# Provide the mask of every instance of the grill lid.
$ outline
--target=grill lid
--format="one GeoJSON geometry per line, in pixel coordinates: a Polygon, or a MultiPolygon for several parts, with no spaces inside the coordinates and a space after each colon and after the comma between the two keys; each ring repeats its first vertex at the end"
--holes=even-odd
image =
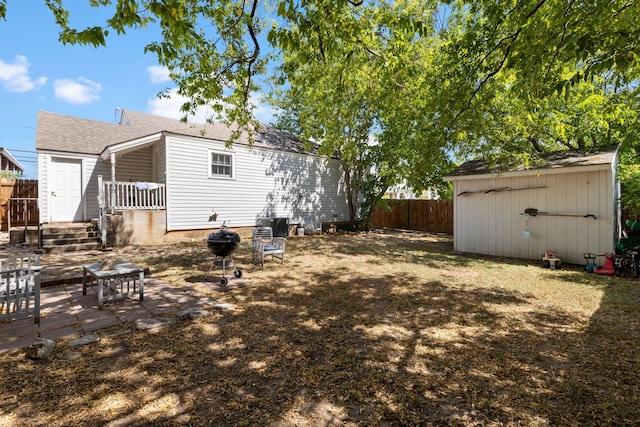
{"type": "Polygon", "coordinates": [[[210,233],[207,239],[207,245],[211,252],[218,256],[226,257],[232,254],[238,246],[241,239],[237,233],[224,229],[217,232],[210,233]]]}
{"type": "Polygon", "coordinates": [[[234,242],[237,243],[241,241],[239,234],[232,231],[226,230],[221,230],[219,231],[210,233],[207,239],[207,243],[230,243],[234,242]]]}

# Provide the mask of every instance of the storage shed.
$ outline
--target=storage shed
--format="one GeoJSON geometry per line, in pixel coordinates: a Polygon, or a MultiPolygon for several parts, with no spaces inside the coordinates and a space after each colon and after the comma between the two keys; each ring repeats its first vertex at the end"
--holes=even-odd
{"type": "Polygon", "coordinates": [[[454,250],[461,252],[536,260],[541,259],[547,250],[556,251],[563,263],[584,264],[583,254],[587,252],[598,254],[614,251],[616,241],[620,237],[619,184],[616,178],[618,147],[604,151],[588,154],[574,150],[548,153],[543,156],[544,163],[534,167],[520,166],[503,171],[492,168],[485,161],[473,161],[465,163],[446,176],[445,180],[453,182],[454,188],[454,250]]]}

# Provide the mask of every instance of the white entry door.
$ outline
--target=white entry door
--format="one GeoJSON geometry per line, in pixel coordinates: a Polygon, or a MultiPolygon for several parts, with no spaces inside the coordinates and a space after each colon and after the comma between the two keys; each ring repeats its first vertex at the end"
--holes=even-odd
{"type": "Polygon", "coordinates": [[[49,199],[51,202],[51,222],[70,222],[83,220],[82,193],[82,164],[81,160],[60,159],[52,159],[51,166],[50,182],[51,186],[50,190],[49,199]]]}

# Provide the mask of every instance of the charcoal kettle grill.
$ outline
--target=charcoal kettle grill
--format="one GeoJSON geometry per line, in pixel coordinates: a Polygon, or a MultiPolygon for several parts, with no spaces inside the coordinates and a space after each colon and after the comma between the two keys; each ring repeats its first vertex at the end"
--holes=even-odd
{"type": "Polygon", "coordinates": [[[226,276],[226,270],[227,266],[232,266],[234,269],[234,276],[239,279],[242,275],[242,271],[238,268],[236,268],[233,262],[233,254],[239,245],[241,239],[237,233],[228,230],[224,224],[219,231],[210,233],[207,238],[207,246],[214,256],[214,258],[210,268],[205,276],[205,280],[208,277],[215,264],[218,257],[222,259],[222,274],[220,280],[220,284],[225,287],[228,283],[228,279],[226,276]]]}

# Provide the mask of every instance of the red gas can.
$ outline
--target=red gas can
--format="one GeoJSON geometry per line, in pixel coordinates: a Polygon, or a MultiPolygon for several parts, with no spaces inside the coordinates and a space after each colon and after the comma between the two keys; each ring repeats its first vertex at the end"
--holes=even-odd
{"type": "Polygon", "coordinates": [[[608,253],[604,254],[599,254],[598,256],[605,256],[605,262],[603,266],[598,267],[594,270],[596,274],[607,275],[613,276],[615,274],[614,257],[614,253],[608,253]]]}

